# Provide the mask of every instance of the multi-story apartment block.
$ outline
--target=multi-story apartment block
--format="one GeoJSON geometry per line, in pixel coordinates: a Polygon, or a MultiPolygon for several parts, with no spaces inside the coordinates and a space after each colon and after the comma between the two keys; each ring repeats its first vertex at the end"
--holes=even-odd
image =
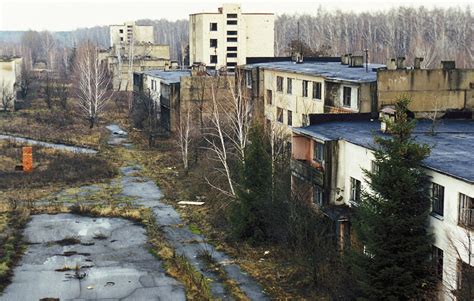
{"type": "Polygon", "coordinates": [[[107,65],[109,71],[112,75],[112,86],[115,91],[133,91],[133,72],[149,70],[163,70],[171,67],[170,56],[170,49],[169,45],[154,44],[154,39],[153,26],[147,26],[137,25],[133,22],[128,22],[122,25],[110,25],[110,39],[111,47],[107,50],[100,53],[101,58],[107,65]]]}
{"type": "Polygon", "coordinates": [[[152,70],[134,74],[134,91],[146,93],[150,97],[158,103],[160,124],[163,129],[170,134],[174,134],[178,128],[181,114],[185,110],[190,110],[193,127],[198,128],[203,126],[202,122],[206,122],[213,111],[213,95],[220,104],[220,109],[224,108],[224,102],[229,102],[232,98],[232,93],[230,88],[236,84],[233,76],[211,74],[204,70],[194,69],[192,70],[152,70]]]}
{"type": "MultiPolygon", "coordinates": [[[[431,122],[418,121],[415,131],[416,141],[432,146],[431,154],[423,163],[426,172],[432,179],[432,206],[429,224],[434,237],[433,258],[436,262],[436,271],[440,281],[440,296],[442,300],[456,300],[456,296],[470,292],[472,296],[474,269],[474,187],[474,170],[472,166],[474,159],[474,120],[449,120],[445,119],[440,123],[435,136],[430,133],[431,122]]],[[[363,170],[375,170],[373,134],[386,135],[381,130],[380,122],[365,120],[351,120],[349,115],[331,115],[342,121],[318,122],[324,119],[322,115],[314,115],[311,120],[316,124],[306,127],[293,129],[292,146],[292,189],[304,200],[333,220],[336,226],[340,245],[349,244],[351,234],[349,217],[352,209],[361,199],[361,192],[368,188],[363,170]]],[[[465,297],[457,300],[467,300],[465,297]]]]}
{"type": "Polygon", "coordinates": [[[411,111],[420,116],[436,112],[441,115],[448,110],[474,110],[474,69],[463,69],[455,68],[455,61],[441,61],[441,68],[435,69],[423,69],[419,66],[423,58],[415,58],[414,66],[406,68],[404,62],[404,58],[397,58],[388,60],[386,69],[380,70],[377,74],[377,89],[379,108],[394,104],[398,95],[406,95],[412,99],[409,107],[411,111]]]}
{"type": "Polygon", "coordinates": [[[18,57],[0,57],[0,110],[14,110],[15,102],[17,98],[17,93],[20,89],[21,74],[21,70],[22,58],[18,57]]]}
{"type": "Polygon", "coordinates": [[[189,46],[190,64],[199,63],[205,64],[210,69],[219,69],[222,67],[226,67],[228,71],[234,71],[236,66],[245,64],[247,57],[274,57],[274,13],[243,13],[239,4],[225,4],[215,13],[199,13],[190,15],[189,24],[189,46]]]}
{"type": "Polygon", "coordinates": [[[128,45],[131,43],[154,43],[154,39],[153,26],[136,25],[132,20],[131,22],[126,22],[121,25],[110,25],[110,47],[113,47],[117,45],[128,45]]]}
{"type": "Polygon", "coordinates": [[[299,127],[309,125],[309,115],[327,113],[372,113],[377,114],[377,100],[376,89],[377,69],[384,66],[377,64],[364,65],[362,57],[353,57],[352,62],[330,59],[321,59],[296,63],[290,60],[251,64],[238,69],[245,73],[245,82],[249,89],[257,89],[258,93],[250,93],[261,103],[258,111],[262,115],[262,111],[267,124],[278,124],[290,134],[292,127],[299,127]],[[258,81],[252,80],[256,76],[258,81]]]}

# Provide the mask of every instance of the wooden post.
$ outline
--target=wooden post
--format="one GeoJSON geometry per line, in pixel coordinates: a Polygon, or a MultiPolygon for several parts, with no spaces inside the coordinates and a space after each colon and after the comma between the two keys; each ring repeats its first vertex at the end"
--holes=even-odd
{"type": "Polygon", "coordinates": [[[26,172],[32,172],[33,168],[33,160],[32,147],[30,146],[28,147],[23,147],[22,150],[22,155],[23,171],[26,172]]]}

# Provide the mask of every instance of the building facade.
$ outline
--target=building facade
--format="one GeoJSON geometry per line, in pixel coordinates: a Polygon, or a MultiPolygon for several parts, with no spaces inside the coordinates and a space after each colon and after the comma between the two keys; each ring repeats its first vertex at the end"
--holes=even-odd
{"type": "Polygon", "coordinates": [[[259,91],[251,94],[260,104],[259,114],[263,114],[262,119],[265,119],[267,124],[274,124],[291,134],[291,127],[299,127],[309,125],[309,115],[327,113],[372,113],[377,114],[376,70],[383,65],[369,64],[367,69],[360,65],[350,65],[343,62],[325,61],[309,61],[301,63],[289,61],[250,64],[240,68],[241,72],[245,72],[247,88],[259,91]],[[257,77],[256,81],[248,77],[257,77]]]}
{"type": "Polygon", "coordinates": [[[215,13],[203,13],[191,14],[189,18],[189,48],[190,64],[199,63],[204,64],[210,69],[218,69],[225,67],[230,71],[234,71],[236,66],[245,64],[247,57],[274,57],[274,14],[270,13],[243,13],[239,4],[225,4],[215,13]]]}
{"type": "MultiPolygon", "coordinates": [[[[474,159],[472,152],[474,148],[474,122],[470,120],[445,120],[435,136],[429,134],[429,122],[419,121],[414,133],[417,141],[432,146],[431,155],[424,161],[423,165],[432,182],[432,210],[429,220],[430,230],[434,237],[433,257],[436,262],[436,272],[439,279],[440,300],[453,300],[467,290],[472,290],[472,281],[474,273],[474,242],[472,238],[474,234],[474,171],[471,167],[474,159]]],[[[293,130],[292,157],[292,188],[300,194],[302,199],[323,212],[336,223],[341,245],[350,243],[350,211],[361,199],[362,191],[369,189],[363,170],[374,170],[373,133],[381,135],[379,122],[373,121],[335,121],[316,124],[308,127],[293,130]]]]}
{"type": "Polygon", "coordinates": [[[20,89],[21,79],[21,70],[22,58],[18,57],[0,57],[0,110],[14,110],[17,97],[17,93],[20,89]]]}
{"type": "Polygon", "coordinates": [[[119,45],[128,45],[132,43],[147,43],[154,44],[154,37],[153,26],[136,25],[135,22],[131,21],[120,25],[109,25],[110,35],[110,48],[119,45]]]}

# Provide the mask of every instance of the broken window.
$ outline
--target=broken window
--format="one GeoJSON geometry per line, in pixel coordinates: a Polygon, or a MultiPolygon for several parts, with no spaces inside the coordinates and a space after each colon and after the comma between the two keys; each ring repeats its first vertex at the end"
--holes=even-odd
{"type": "Polygon", "coordinates": [[[360,203],[361,193],[361,183],[360,181],[356,179],[351,177],[350,180],[351,189],[350,192],[350,201],[355,204],[356,204],[360,203]]]}
{"type": "Polygon", "coordinates": [[[351,107],[351,87],[343,87],[343,106],[350,107],[351,107]]]}
{"type": "Polygon", "coordinates": [[[213,48],[217,48],[218,46],[218,40],[216,39],[210,39],[210,47],[213,48]]]}
{"type": "Polygon", "coordinates": [[[315,99],[321,99],[321,92],[322,84],[319,82],[313,82],[313,93],[312,98],[315,99]]]}
{"type": "Polygon", "coordinates": [[[318,162],[323,163],[324,159],[324,144],[320,143],[316,141],[313,141],[313,160],[318,162]]]}
{"type": "Polygon", "coordinates": [[[120,29],[119,32],[120,33],[122,34],[123,33],[123,29],[120,29]]]}
{"type": "Polygon", "coordinates": [[[459,216],[458,221],[459,225],[461,225],[467,227],[474,227],[474,198],[472,198],[462,193],[459,193],[459,216]]]}
{"type": "Polygon", "coordinates": [[[272,90],[268,90],[267,88],[266,92],[266,96],[267,104],[271,105],[272,103],[272,90]]]}
{"type": "Polygon", "coordinates": [[[308,90],[309,82],[307,80],[303,80],[302,83],[302,96],[304,97],[308,97],[308,90]]]}
{"type": "Polygon", "coordinates": [[[277,108],[277,121],[281,123],[283,123],[283,109],[278,107],[277,108]]]}
{"type": "Polygon", "coordinates": [[[432,248],[432,261],[434,268],[435,276],[440,279],[442,279],[443,269],[443,260],[444,254],[443,250],[433,245],[432,248]]]}
{"type": "Polygon", "coordinates": [[[287,115],[287,122],[288,126],[292,126],[292,111],[290,110],[288,110],[287,115]]]}
{"type": "Polygon", "coordinates": [[[292,78],[287,78],[287,94],[292,94],[292,78]]]}
{"type": "Polygon", "coordinates": [[[279,76],[277,76],[277,91],[282,92],[283,92],[283,77],[279,76]]]}
{"type": "Polygon", "coordinates": [[[218,29],[217,23],[210,23],[210,31],[217,31],[218,29]]]}
{"type": "Polygon", "coordinates": [[[210,55],[210,63],[213,64],[217,64],[218,61],[217,56],[218,55],[210,55]]]}
{"type": "Polygon", "coordinates": [[[313,188],[313,202],[317,205],[322,206],[323,204],[323,191],[321,187],[316,185],[314,185],[313,188]]]}
{"type": "Polygon", "coordinates": [[[444,214],[444,186],[434,183],[432,183],[432,213],[437,214],[435,215],[443,216],[444,214]]]}

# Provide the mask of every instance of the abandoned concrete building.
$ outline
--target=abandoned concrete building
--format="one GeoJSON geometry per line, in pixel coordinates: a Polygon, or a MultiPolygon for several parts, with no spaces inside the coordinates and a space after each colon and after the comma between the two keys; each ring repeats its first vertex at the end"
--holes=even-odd
{"type": "Polygon", "coordinates": [[[154,70],[164,70],[170,68],[172,64],[170,60],[170,49],[169,45],[154,44],[154,39],[153,26],[147,26],[137,25],[133,22],[128,22],[122,25],[110,25],[110,41],[111,45],[109,49],[101,51],[99,55],[102,61],[105,62],[109,71],[112,75],[112,83],[114,91],[133,91],[133,72],[137,71],[154,70]]]}
{"type": "Polygon", "coordinates": [[[217,97],[221,105],[232,97],[231,91],[230,87],[235,85],[235,81],[233,76],[221,75],[214,73],[210,73],[204,69],[198,70],[193,69],[183,70],[153,70],[134,73],[134,91],[146,93],[159,104],[159,120],[161,127],[171,134],[175,133],[178,127],[182,113],[190,109],[193,126],[202,127],[211,114],[213,105],[213,96],[217,97]]]}
{"type": "Polygon", "coordinates": [[[405,60],[402,56],[398,58],[388,60],[386,69],[379,70],[377,74],[377,87],[378,105],[379,109],[385,106],[394,104],[397,98],[401,96],[409,96],[412,100],[409,107],[412,112],[419,116],[425,116],[439,111],[440,115],[449,110],[468,111],[473,111],[474,107],[474,69],[464,69],[456,68],[454,61],[442,61],[439,69],[422,69],[420,64],[423,58],[415,58],[414,64],[408,68],[405,65],[405,60]]]}
{"type": "MultiPolygon", "coordinates": [[[[291,171],[292,169],[292,188],[300,198],[333,220],[341,248],[350,243],[351,232],[350,227],[350,213],[360,200],[362,191],[367,188],[363,170],[374,170],[373,135],[389,135],[383,133],[380,122],[362,118],[363,116],[335,114],[331,116],[333,121],[324,122],[323,115],[311,115],[313,124],[307,127],[293,129],[291,171]]],[[[433,200],[430,221],[430,229],[434,237],[434,247],[438,268],[437,273],[442,282],[440,286],[440,293],[445,300],[455,300],[453,293],[466,287],[467,283],[462,281],[463,275],[474,270],[472,248],[470,239],[474,234],[474,170],[471,165],[474,160],[474,120],[454,120],[444,119],[439,125],[435,135],[430,134],[431,121],[419,120],[415,129],[416,141],[432,146],[431,154],[423,163],[426,173],[431,177],[433,200]]]]}
{"type": "Polygon", "coordinates": [[[205,64],[207,68],[215,70],[223,67],[231,72],[235,70],[236,66],[245,64],[247,57],[274,57],[274,21],[275,17],[273,13],[242,13],[240,4],[225,4],[214,13],[201,13],[191,14],[189,18],[189,46],[190,64],[192,65],[196,63],[205,64]]]}
{"type": "Polygon", "coordinates": [[[377,64],[364,64],[363,58],[358,56],[340,58],[318,58],[296,62],[290,60],[248,64],[239,68],[239,72],[245,75],[245,84],[255,103],[259,103],[260,108],[256,109],[257,114],[269,124],[276,124],[291,134],[291,128],[309,125],[309,114],[321,113],[372,113],[377,114],[377,95],[376,90],[377,70],[385,66],[377,64]]]}
{"type": "Polygon", "coordinates": [[[21,87],[21,71],[22,57],[13,57],[9,56],[7,57],[0,57],[0,110],[14,110],[17,97],[17,93],[21,87]]]}

